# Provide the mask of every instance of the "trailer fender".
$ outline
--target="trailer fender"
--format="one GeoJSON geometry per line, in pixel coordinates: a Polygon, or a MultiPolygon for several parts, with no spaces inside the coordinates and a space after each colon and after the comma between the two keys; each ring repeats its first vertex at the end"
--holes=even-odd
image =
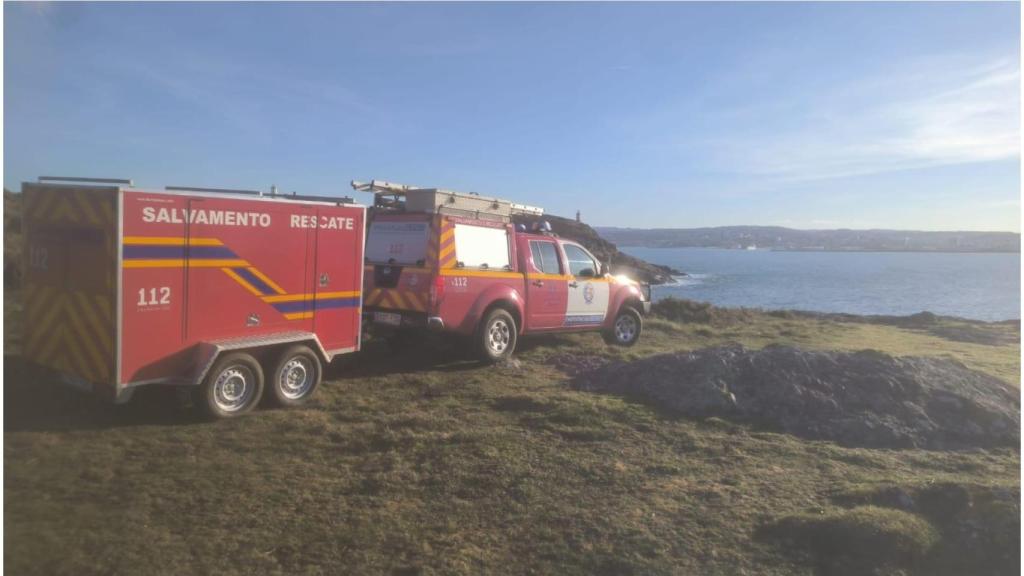
{"type": "Polygon", "coordinates": [[[349,351],[345,350],[326,351],[315,333],[298,331],[293,332],[214,341],[205,341],[198,344],[197,354],[194,373],[187,383],[193,385],[200,385],[213,365],[221,354],[228,351],[241,350],[257,350],[286,344],[305,343],[310,345],[317,353],[324,365],[328,364],[335,355],[349,351]]]}

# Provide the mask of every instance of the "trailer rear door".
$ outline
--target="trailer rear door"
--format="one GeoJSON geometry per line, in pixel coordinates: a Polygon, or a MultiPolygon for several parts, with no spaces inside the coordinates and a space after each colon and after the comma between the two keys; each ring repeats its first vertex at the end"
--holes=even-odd
{"type": "Polygon", "coordinates": [[[22,290],[25,357],[34,362],[77,377],[94,384],[109,385],[113,383],[116,352],[116,299],[117,227],[116,208],[118,191],[117,187],[83,186],[25,183],[23,187],[27,262],[25,282],[22,290]]]}

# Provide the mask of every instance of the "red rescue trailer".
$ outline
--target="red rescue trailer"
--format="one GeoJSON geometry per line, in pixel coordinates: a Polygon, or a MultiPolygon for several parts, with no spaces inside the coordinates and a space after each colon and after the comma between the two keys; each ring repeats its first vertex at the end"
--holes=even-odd
{"type": "Polygon", "coordinates": [[[280,405],[296,405],[310,398],[319,383],[323,367],[338,355],[359,350],[366,209],[347,200],[210,189],[172,189],[153,191],[131,188],[131,181],[44,177],[37,183],[24,183],[24,218],[28,260],[24,291],[25,358],[56,370],[118,402],[126,401],[137,386],[151,384],[194,385],[198,404],[218,418],[243,414],[258,403],[265,390],[280,405]]]}

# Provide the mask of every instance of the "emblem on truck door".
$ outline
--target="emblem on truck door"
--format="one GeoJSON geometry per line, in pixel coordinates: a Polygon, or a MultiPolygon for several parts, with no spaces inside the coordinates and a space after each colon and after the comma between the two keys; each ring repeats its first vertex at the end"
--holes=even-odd
{"type": "Polygon", "coordinates": [[[259,326],[261,322],[258,313],[251,313],[247,318],[246,325],[251,327],[252,326],[259,326]]]}
{"type": "Polygon", "coordinates": [[[583,294],[584,300],[586,304],[591,304],[594,299],[595,294],[595,290],[592,284],[588,283],[584,287],[583,294]]]}

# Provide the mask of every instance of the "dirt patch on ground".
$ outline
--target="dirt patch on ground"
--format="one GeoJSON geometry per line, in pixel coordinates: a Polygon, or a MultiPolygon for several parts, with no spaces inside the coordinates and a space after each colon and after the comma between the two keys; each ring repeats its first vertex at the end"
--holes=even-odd
{"type": "Polygon", "coordinates": [[[684,353],[664,354],[629,363],[612,363],[585,370],[587,361],[559,359],[556,364],[574,376],[572,383],[578,389],[619,394],[639,399],[674,414],[691,417],[720,417],[752,423],[805,438],[830,440],[846,446],[942,449],[972,447],[1017,446],[1020,440],[1020,392],[999,379],[944,359],[915,357],[897,358],[873,350],[854,353],[808,351],[786,346],[772,346],[753,351],[736,344],[684,353]]]}
{"type": "Polygon", "coordinates": [[[602,356],[567,353],[559,353],[548,356],[546,362],[561,371],[571,376],[577,376],[595,371],[610,365],[610,360],[602,356]]]}

